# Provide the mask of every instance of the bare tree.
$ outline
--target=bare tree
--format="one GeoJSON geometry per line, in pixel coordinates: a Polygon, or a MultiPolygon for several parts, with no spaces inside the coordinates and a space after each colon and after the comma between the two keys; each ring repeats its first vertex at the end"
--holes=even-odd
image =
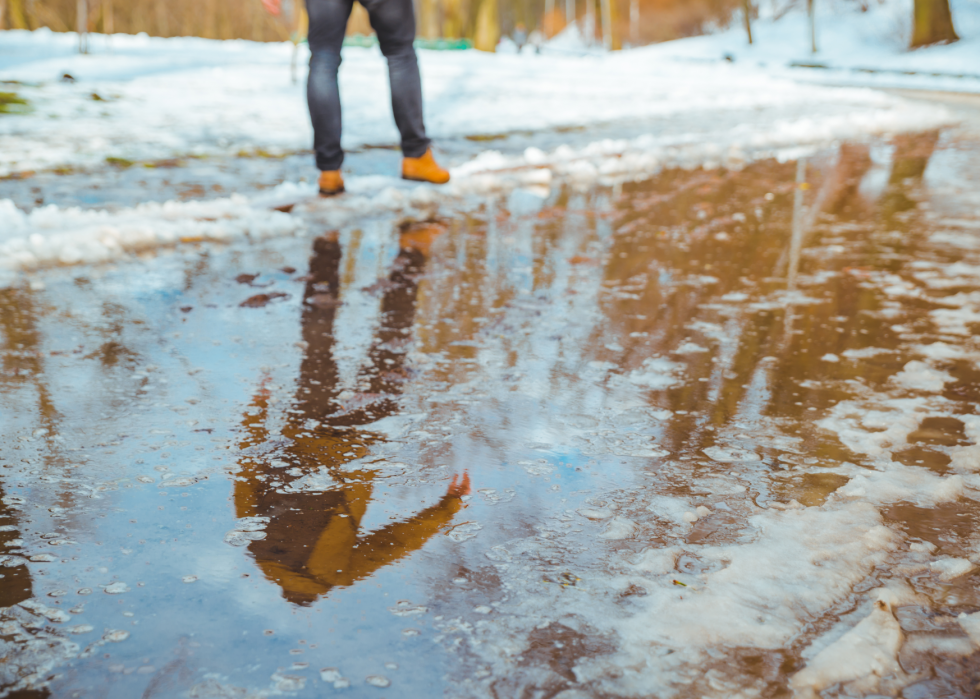
{"type": "Polygon", "coordinates": [[[102,0],[102,31],[107,36],[114,34],[114,10],[112,0],[102,0]]]}
{"type": "Polygon", "coordinates": [[[601,19],[602,25],[603,46],[607,50],[613,50],[612,15],[612,4],[611,0],[600,0],[601,19]]]}
{"type": "Polygon", "coordinates": [[[914,0],[913,28],[911,44],[911,48],[917,48],[942,43],[951,43],[959,40],[959,38],[955,31],[950,10],[949,0],[914,0]]]}
{"type": "Polygon", "coordinates": [[[494,52],[500,37],[500,31],[499,12],[497,0],[481,0],[476,15],[476,25],[474,35],[474,47],[479,50],[494,52]]]}
{"type": "Polygon", "coordinates": [[[633,47],[639,46],[639,33],[640,13],[639,0],[630,0],[630,41],[633,47]]]}
{"type": "Polygon", "coordinates": [[[744,23],[747,34],[749,45],[753,44],[753,38],[751,24],[751,13],[752,9],[751,4],[751,0],[742,0],[744,23]]]}
{"type": "Polygon", "coordinates": [[[813,53],[817,53],[816,25],[815,18],[815,0],[807,0],[807,7],[809,23],[811,43],[811,49],[813,53]]]}
{"type": "Polygon", "coordinates": [[[79,42],[79,52],[83,54],[88,54],[88,0],[77,0],[76,26],[79,42]]]}

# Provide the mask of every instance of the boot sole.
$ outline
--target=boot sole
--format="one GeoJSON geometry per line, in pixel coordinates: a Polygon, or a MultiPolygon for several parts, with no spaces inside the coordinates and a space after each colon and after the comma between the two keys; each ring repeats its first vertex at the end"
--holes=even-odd
{"type": "Polygon", "coordinates": [[[429,183],[439,185],[447,184],[450,180],[446,180],[445,182],[438,182],[428,179],[422,178],[410,177],[402,175],[401,179],[408,181],[411,181],[429,183]]]}
{"type": "Polygon", "coordinates": [[[319,196],[326,198],[336,196],[345,193],[345,188],[341,188],[337,190],[319,190],[319,196]]]}

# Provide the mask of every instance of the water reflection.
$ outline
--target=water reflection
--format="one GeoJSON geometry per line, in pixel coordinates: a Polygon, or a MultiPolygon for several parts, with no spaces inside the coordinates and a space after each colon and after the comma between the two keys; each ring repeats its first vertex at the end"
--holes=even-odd
{"type": "Polygon", "coordinates": [[[444,228],[437,223],[405,227],[400,236],[400,250],[386,279],[375,287],[381,294],[381,320],[358,381],[359,392],[341,391],[335,352],[335,322],[342,303],[340,284],[342,248],[335,232],[316,239],[303,297],[302,334],[305,350],[293,406],[284,412],[285,425],[274,435],[269,428],[275,413],[268,388],[260,389],[245,420],[246,439],[241,445],[245,455],[233,493],[238,517],[268,518],[264,537],[248,546],[266,577],[280,585],[286,599],[298,605],[308,605],[337,586],[348,586],[417,550],[453,519],[470,489],[469,476],[454,477],[445,495],[436,504],[367,534],[359,530],[372,496],[377,471],[357,462],[381,436],[359,428],[395,413],[401,388],[411,373],[405,362],[414,321],[419,285],[432,243],[444,228]]]}

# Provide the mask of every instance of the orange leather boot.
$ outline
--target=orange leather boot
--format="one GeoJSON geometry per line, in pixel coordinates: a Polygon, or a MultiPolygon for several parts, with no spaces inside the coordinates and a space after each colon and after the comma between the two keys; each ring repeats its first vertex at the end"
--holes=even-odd
{"type": "Polygon", "coordinates": [[[344,192],[345,190],[343,179],[339,170],[333,171],[322,171],[319,180],[319,195],[326,197],[333,196],[344,192]]]}
{"type": "Polygon", "coordinates": [[[404,158],[402,166],[402,178],[408,180],[444,184],[450,180],[450,173],[441,167],[435,161],[430,148],[423,156],[416,158],[404,158]]]}

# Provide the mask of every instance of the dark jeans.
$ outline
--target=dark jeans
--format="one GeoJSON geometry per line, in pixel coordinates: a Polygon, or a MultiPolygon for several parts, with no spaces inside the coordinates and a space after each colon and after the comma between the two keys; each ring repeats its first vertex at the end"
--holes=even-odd
{"type": "MultiPolygon", "coordinates": [[[[353,0],[306,0],[309,18],[309,45],[312,53],[308,84],[308,100],[314,132],[314,145],[317,167],[321,170],[339,170],[345,156],[341,147],[341,108],[337,77],[341,59],[341,49],[353,0]]],[[[371,25],[377,35],[382,53],[388,61],[392,108],[396,124],[401,136],[401,146],[404,157],[421,157],[430,145],[424,128],[420,73],[413,45],[416,27],[412,0],[360,0],[369,13],[371,25]]]]}

